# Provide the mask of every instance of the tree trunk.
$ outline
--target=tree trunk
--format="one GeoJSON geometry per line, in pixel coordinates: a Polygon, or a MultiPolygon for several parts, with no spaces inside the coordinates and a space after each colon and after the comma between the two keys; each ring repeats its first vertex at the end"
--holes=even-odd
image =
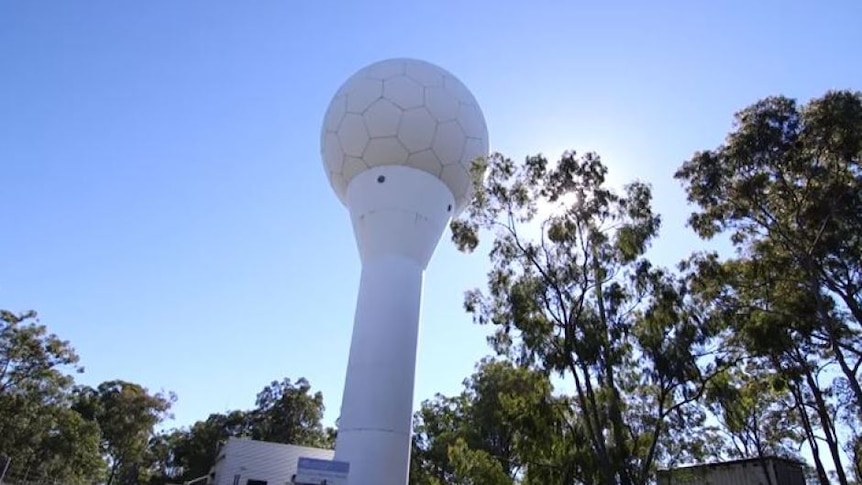
{"type": "Polygon", "coordinates": [[[770,474],[770,467],[767,466],[767,462],[763,453],[759,446],[758,449],[758,460],[763,472],[766,479],[766,485],[773,485],[772,478],[770,474]]]}
{"type": "Polygon", "coordinates": [[[630,458],[630,454],[625,437],[624,425],[621,411],[619,391],[616,387],[615,370],[613,366],[613,359],[609,331],[609,325],[604,302],[603,285],[598,257],[595,246],[592,251],[593,263],[593,274],[598,315],[601,322],[602,350],[603,368],[605,375],[605,386],[609,392],[608,412],[614,444],[612,448],[613,454],[613,464],[616,469],[616,473],[619,478],[619,485],[632,485],[627,464],[630,458]]]}
{"type": "MultiPolygon", "coordinates": [[[[828,313],[826,303],[820,287],[816,281],[812,280],[810,284],[811,290],[814,294],[816,299],[818,314],[827,333],[830,345],[841,370],[847,379],[849,385],[854,395],[857,411],[862,411],[862,388],[854,371],[847,363],[841,344],[839,333],[841,329],[839,325],[835,324],[828,313]]],[[[851,296],[847,296],[843,291],[838,291],[839,296],[844,300],[859,323],[862,324],[862,313],[851,296]]],[[[826,287],[828,288],[833,286],[827,280],[826,287]]]]}
{"type": "Polygon", "coordinates": [[[857,409],[857,413],[862,412],[862,387],[860,385],[856,375],[851,367],[847,364],[845,355],[836,338],[830,334],[830,339],[832,348],[842,372],[845,376],[850,387],[853,393],[857,409]]]}
{"type": "Polygon", "coordinates": [[[118,465],[116,463],[110,468],[110,473],[106,482],[106,485],[113,485],[113,481],[115,477],[116,473],[118,469],[118,465]]]}
{"type": "MultiPolygon", "coordinates": [[[[811,450],[813,459],[815,463],[815,468],[820,485],[830,485],[830,481],[820,456],[819,445],[805,405],[805,401],[796,383],[790,383],[789,387],[795,403],[794,407],[799,414],[809,447],[811,450]]],[[[773,364],[777,370],[781,372],[785,371],[776,357],[772,357],[773,364]]]]}
{"type": "Polygon", "coordinates": [[[827,407],[821,391],[818,386],[816,381],[810,371],[806,369],[804,373],[806,381],[809,386],[815,401],[815,407],[824,433],[824,437],[833,459],[840,485],[848,485],[848,481],[843,466],[840,454],[840,450],[835,432],[834,425],[829,415],[827,407]]]}

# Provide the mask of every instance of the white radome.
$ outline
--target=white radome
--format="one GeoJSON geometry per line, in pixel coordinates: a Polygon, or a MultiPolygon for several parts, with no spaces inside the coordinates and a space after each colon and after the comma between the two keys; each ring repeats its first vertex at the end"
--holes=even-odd
{"type": "Polygon", "coordinates": [[[456,215],[466,206],[472,195],[471,168],[475,160],[488,155],[488,132],[483,114],[476,100],[463,83],[446,70],[424,61],[399,58],[377,62],[361,69],[350,77],[335,94],[326,112],[321,133],[321,154],[331,185],[341,201],[345,204],[348,184],[358,174],[375,167],[389,165],[401,165],[413,167],[439,177],[454,195],[456,215]]]}

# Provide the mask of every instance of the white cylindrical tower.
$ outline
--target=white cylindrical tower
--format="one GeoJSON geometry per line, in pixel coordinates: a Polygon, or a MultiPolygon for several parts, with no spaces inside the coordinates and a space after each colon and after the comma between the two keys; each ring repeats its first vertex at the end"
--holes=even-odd
{"type": "Polygon", "coordinates": [[[334,459],[350,463],[349,485],[404,485],[408,478],[416,352],[424,270],[450,220],[468,204],[473,192],[473,181],[481,177],[481,164],[475,163],[488,154],[488,133],[481,109],[469,90],[452,74],[432,64],[414,59],[391,59],[371,64],[351,76],[336,93],[327,110],[321,137],[322,157],[333,189],[349,211],[362,264],[361,276],[334,459]]]}

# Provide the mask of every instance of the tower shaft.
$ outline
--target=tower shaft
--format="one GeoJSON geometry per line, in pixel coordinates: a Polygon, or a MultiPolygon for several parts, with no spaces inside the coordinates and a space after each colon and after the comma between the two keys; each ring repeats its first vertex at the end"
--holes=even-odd
{"type": "Polygon", "coordinates": [[[401,256],[384,256],[363,266],[352,337],[350,354],[337,439],[335,460],[351,462],[349,485],[404,485],[407,481],[411,439],[412,405],[423,270],[417,263],[401,256]]]}
{"type": "Polygon", "coordinates": [[[451,217],[454,198],[447,186],[431,174],[406,166],[384,166],[374,168],[356,176],[348,187],[348,205],[362,262],[362,270],[335,453],[335,460],[350,462],[349,485],[404,485],[408,479],[415,365],[424,271],[451,217]]]}

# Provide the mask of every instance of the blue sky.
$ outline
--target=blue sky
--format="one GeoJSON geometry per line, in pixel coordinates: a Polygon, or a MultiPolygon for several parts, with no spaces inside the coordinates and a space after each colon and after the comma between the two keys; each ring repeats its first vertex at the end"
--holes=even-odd
{"type": "MultiPolygon", "coordinates": [[[[305,377],[326,396],[328,425],[338,414],[359,273],[358,259],[347,214],[329,188],[318,152],[319,127],[329,99],[346,76],[370,62],[393,56],[421,57],[453,72],[471,88],[486,114],[493,149],[517,158],[539,151],[556,158],[565,148],[599,151],[617,182],[638,178],[652,182],[665,225],[652,255],[665,266],[704,246],[683,225],[689,210],[672,172],[696,150],[714,147],[728,133],[734,112],[765,95],[784,94],[804,100],[833,88],[861,88],[862,3],[857,0],[791,1],[494,1],[335,2],[331,1],[62,1],[6,0],[0,3],[0,206],[0,307],[18,311],[36,308],[49,328],[74,344],[88,370],[79,380],[91,384],[118,377],[179,394],[172,426],[186,425],[213,412],[252,407],[256,393],[272,379],[305,377]]],[[[463,291],[483,284],[487,266],[484,251],[462,256],[444,238],[427,274],[417,373],[416,404],[438,392],[455,393],[478,359],[489,353],[484,334],[461,309],[463,291]]]]}

